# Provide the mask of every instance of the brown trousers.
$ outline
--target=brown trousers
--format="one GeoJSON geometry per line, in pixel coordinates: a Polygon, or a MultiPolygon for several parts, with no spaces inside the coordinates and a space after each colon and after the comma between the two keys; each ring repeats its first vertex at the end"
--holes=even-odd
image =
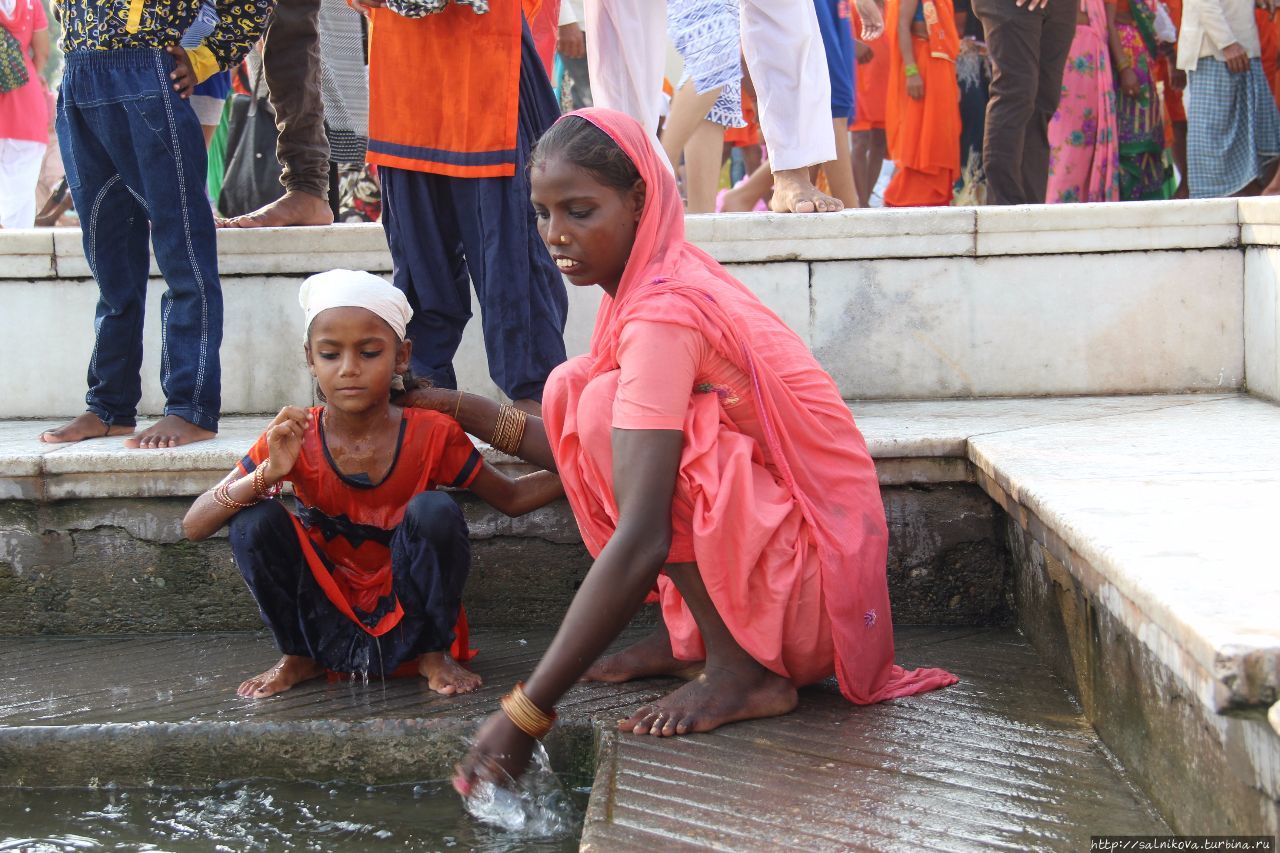
{"type": "Polygon", "coordinates": [[[267,31],[263,50],[264,70],[278,129],[277,157],[282,167],[281,182],[287,190],[302,191],[328,201],[329,191],[330,152],[324,124],[324,110],[321,92],[321,66],[318,27],[320,0],[278,0],[273,19],[267,31]]]}
{"type": "Polygon", "coordinates": [[[983,25],[993,69],[986,116],[983,162],[988,188],[988,204],[1045,203],[1050,153],[1047,128],[1059,104],[1064,69],[1075,33],[1078,0],[1048,0],[1048,6],[1032,12],[1015,5],[1015,0],[973,0],[973,10],[983,25]]]}

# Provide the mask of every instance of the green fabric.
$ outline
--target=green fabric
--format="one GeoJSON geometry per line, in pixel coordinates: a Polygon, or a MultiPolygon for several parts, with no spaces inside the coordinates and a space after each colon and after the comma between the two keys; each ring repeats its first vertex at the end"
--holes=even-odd
{"type": "Polygon", "coordinates": [[[229,117],[231,112],[232,97],[228,97],[225,101],[221,118],[211,140],[208,151],[207,190],[211,200],[216,208],[221,191],[226,169],[225,156],[227,142],[229,117]]]}

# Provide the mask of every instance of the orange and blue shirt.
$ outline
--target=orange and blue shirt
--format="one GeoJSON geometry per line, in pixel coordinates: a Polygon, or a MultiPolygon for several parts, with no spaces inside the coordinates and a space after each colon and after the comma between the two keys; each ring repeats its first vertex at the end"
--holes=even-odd
{"type": "Polygon", "coordinates": [[[381,166],[467,178],[513,176],[516,169],[522,21],[521,0],[490,0],[489,11],[479,15],[467,7],[450,3],[443,11],[421,18],[408,19],[384,8],[374,10],[371,22],[369,71],[370,101],[368,162],[381,166]]]}

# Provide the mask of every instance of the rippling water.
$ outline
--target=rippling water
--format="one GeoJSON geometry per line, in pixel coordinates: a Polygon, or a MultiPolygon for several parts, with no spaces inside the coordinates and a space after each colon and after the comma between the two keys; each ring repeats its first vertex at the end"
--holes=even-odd
{"type": "Polygon", "coordinates": [[[0,789],[0,851],[39,851],[118,850],[124,851],[379,850],[535,851],[576,851],[586,793],[571,790],[559,811],[559,823],[504,829],[483,824],[469,817],[447,781],[415,785],[366,786],[253,781],[224,783],[211,789],[0,789]]]}

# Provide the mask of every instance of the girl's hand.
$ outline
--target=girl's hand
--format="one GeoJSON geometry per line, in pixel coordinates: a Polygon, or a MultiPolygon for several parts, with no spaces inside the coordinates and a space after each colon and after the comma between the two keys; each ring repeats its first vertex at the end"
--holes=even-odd
{"type": "Polygon", "coordinates": [[[925,94],[925,86],[922,77],[918,74],[914,74],[906,77],[906,89],[908,96],[915,100],[919,100],[923,98],[925,94]]]}
{"type": "Polygon", "coordinates": [[[309,410],[294,406],[287,406],[281,410],[266,431],[270,466],[265,477],[269,485],[274,485],[282,480],[292,469],[300,454],[305,431],[311,420],[312,416],[309,410]]]}
{"type": "Polygon", "coordinates": [[[1122,91],[1126,96],[1134,98],[1138,97],[1141,89],[1139,81],[1135,71],[1132,67],[1126,67],[1120,71],[1119,77],[1120,87],[1122,91]]]}
{"type": "Polygon", "coordinates": [[[532,756],[535,741],[515,726],[503,711],[499,710],[488,717],[478,730],[475,742],[468,754],[455,769],[454,788],[464,797],[468,796],[473,785],[478,781],[484,780],[499,785],[506,785],[518,779],[527,769],[532,756]]]}

